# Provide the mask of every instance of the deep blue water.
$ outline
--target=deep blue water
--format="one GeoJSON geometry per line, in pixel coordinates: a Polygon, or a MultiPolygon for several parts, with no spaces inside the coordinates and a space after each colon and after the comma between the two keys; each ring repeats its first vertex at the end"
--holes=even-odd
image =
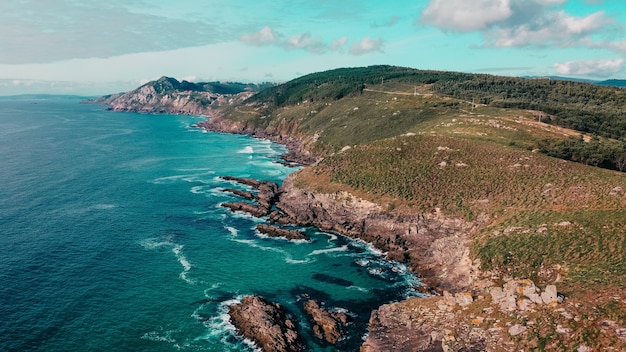
{"type": "Polygon", "coordinates": [[[240,214],[234,214],[219,206],[221,202],[238,200],[236,196],[221,192],[221,188],[243,187],[219,179],[227,175],[265,179],[280,183],[293,170],[277,162],[284,148],[270,142],[237,135],[205,133],[190,126],[202,118],[185,116],[161,116],[105,112],[101,106],[80,104],[78,97],[0,97],[0,351],[251,351],[251,347],[235,335],[225,313],[227,305],[251,293],[282,304],[297,318],[310,350],[358,350],[372,308],[413,293],[410,288],[417,283],[402,264],[386,262],[366,244],[307,228],[311,242],[292,242],[261,237],[253,228],[261,220],[240,214]],[[351,336],[336,347],[321,346],[312,338],[307,320],[302,314],[301,294],[317,298],[330,307],[346,309],[356,319],[350,327],[351,336]]]}

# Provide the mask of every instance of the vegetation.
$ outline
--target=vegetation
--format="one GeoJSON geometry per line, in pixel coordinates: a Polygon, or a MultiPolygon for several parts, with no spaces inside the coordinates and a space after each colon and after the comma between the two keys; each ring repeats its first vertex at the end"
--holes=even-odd
{"type": "MultiPolygon", "coordinates": [[[[308,149],[324,159],[298,172],[296,186],[326,193],[345,191],[354,196],[375,202],[388,211],[419,214],[439,209],[444,214],[474,222],[476,226],[471,235],[471,255],[493,279],[507,277],[530,278],[540,285],[558,282],[559,292],[568,295],[567,308],[582,317],[580,323],[551,308],[532,313],[533,325],[528,324],[528,347],[539,349],[571,350],[574,345],[622,347],[622,340],[604,334],[600,322],[610,319],[626,325],[626,308],[621,293],[626,284],[626,174],[589,166],[596,166],[622,171],[626,168],[626,90],[563,80],[513,78],[450,72],[426,71],[387,66],[373,67],[341,69],[308,75],[281,85],[270,87],[250,97],[241,104],[223,105],[218,112],[225,118],[235,120],[249,130],[259,128],[271,133],[301,136],[308,149]],[[563,327],[570,330],[575,342],[564,340],[563,327]]],[[[518,320],[501,317],[502,324],[518,320]]],[[[485,315],[482,308],[476,314],[485,315]]]]}
{"type": "Polygon", "coordinates": [[[249,128],[260,128],[280,134],[300,135],[311,143],[309,148],[325,158],[319,163],[302,171],[298,180],[323,192],[343,190],[378,203],[390,211],[425,212],[438,208],[448,215],[485,222],[473,235],[473,256],[481,260],[484,269],[520,277],[530,277],[540,282],[551,282],[557,274],[563,276],[571,289],[599,284],[615,287],[626,286],[626,237],[626,182],[624,174],[587,166],[597,166],[625,171],[626,91],[584,83],[542,79],[526,79],[450,72],[426,71],[387,66],[373,67],[341,69],[309,75],[264,90],[238,105],[221,107],[224,117],[240,121],[249,128]],[[552,157],[579,162],[572,163],[552,157]]]}
{"type": "Polygon", "coordinates": [[[570,138],[562,140],[556,140],[550,139],[544,140],[539,143],[539,149],[542,153],[559,158],[583,163],[589,165],[622,171],[626,171],[626,142],[615,140],[602,140],[596,136],[586,142],[581,134],[580,138],[570,138]]]}
{"type": "Polygon", "coordinates": [[[345,68],[306,75],[278,86],[266,89],[249,99],[247,103],[265,103],[267,108],[261,114],[269,114],[276,108],[300,103],[338,100],[344,97],[362,94],[367,87],[378,85],[402,83],[409,86],[429,86],[433,93],[452,97],[469,102],[497,107],[540,110],[550,115],[544,121],[583,132],[593,133],[612,138],[622,138],[626,137],[626,92],[615,87],[595,85],[590,83],[545,79],[529,79],[453,72],[422,70],[390,66],[372,66],[359,68],[345,68]]]}

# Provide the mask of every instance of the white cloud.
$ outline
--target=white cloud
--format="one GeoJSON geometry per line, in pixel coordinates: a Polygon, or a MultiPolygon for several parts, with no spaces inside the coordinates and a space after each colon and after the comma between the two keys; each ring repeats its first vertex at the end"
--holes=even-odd
{"type": "MultiPolygon", "coordinates": [[[[268,45],[277,46],[287,50],[302,50],[317,54],[322,54],[330,52],[344,52],[344,48],[348,42],[348,38],[343,36],[328,43],[321,38],[314,38],[310,32],[290,36],[284,39],[282,34],[277,32],[267,25],[257,32],[241,35],[240,40],[244,43],[256,46],[264,46],[268,45]]],[[[365,37],[360,41],[352,44],[348,52],[349,54],[358,55],[374,52],[382,52],[383,39],[373,39],[369,37],[365,37]]]]}
{"type": "Polygon", "coordinates": [[[554,66],[556,73],[560,75],[582,76],[601,77],[609,77],[621,71],[624,65],[625,60],[621,58],[615,59],[604,59],[594,60],[572,61],[557,63],[554,66]]]}
{"type": "Polygon", "coordinates": [[[278,40],[279,34],[275,33],[273,29],[268,26],[266,26],[257,32],[242,35],[239,39],[245,43],[258,46],[274,44],[278,40]]]}
{"type": "Polygon", "coordinates": [[[360,55],[372,52],[382,52],[383,39],[377,39],[375,40],[369,37],[365,37],[359,42],[352,45],[349,51],[352,54],[356,55],[360,55]]]}
{"type": "Polygon", "coordinates": [[[602,11],[583,17],[578,17],[572,16],[562,11],[549,13],[534,22],[527,23],[516,26],[497,28],[487,33],[487,46],[504,47],[535,46],[545,46],[550,45],[554,46],[567,47],[581,44],[582,40],[604,26],[609,22],[602,11]]]}
{"type": "Polygon", "coordinates": [[[307,32],[299,35],[295,35],[288,38],[283,44],[284,47],[289,50],[302,49],[314,53],[322,53],[326,51],[329,47],[320,39],[313,39],[310,33],[307,32]]]}
{"type": "Polygon", "coordinates": [[[452,30],[466,32],[485,29],[495,24],[503,21],[512,16],[513,12],[511,8],[510,0],[475,0],[471,1],[463,0],[432,0],[427,7],[422,13],[422,21],[446,30],[452,30]]]}
{"type": "Polygon", "coordinates": [[[334,50],[339,50],[344,47],[347,41],[347,37],[345,36],[343,36],[333,41],[330,46],[331,50],[336,51],[334,50]]]}
{"type": "Polygon", "coordinates": [[[598,42],[596,38],[615,21],[603,11],[599,11],[583,16],[576,16],[566,12],[562,7],[568,0],[478,0],[474,1],[458,0],[430,0],[426,9],[422,11],[422,16],[417,22],[431,24],[445,31],[456,31],[465,32],[478,31],[483,33],[485,41],[482,47],[590,47],[603,48],[624,53],[624,43],[613,41],[598,42]]]}

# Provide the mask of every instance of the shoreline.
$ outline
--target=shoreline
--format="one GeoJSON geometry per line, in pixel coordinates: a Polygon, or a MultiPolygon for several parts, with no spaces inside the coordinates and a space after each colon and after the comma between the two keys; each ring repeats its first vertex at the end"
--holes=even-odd
{"type": "MultiPolygon", "coordinates": [[[[472,263],[469,257],[468,235],[477,224],[457,219],[448,218],[439,212],[424,214],[407,214],[396,211],[386,211],[379,208],[375,204],[350,195],[341,196],[330,194],[322,194],[297,188],[293,183],[296,173],[292,173],[284,180],[281,189],[282,195],[276,206],[302,226],[313,226],[321,230],[333,232],[352,238],[363,240],[382,252],[387,253],[387,259],[404,263],[427,287],[426,291],[440,295],[445,291],[457,292],[473,290],[473,283],[478,275],[476,263],[472,263]],[[355,207],[344,199],[348,197],[356,199],[363,207],[355,207]]],[[[269,133],[264,130],[253,129],[222,117],[209,111],[207,119],[193,126],[213,132],[240,134],[273,141],[286,147],[288,151],[280,157],[289,163],[296,163],[304,167],[314,164],[320,159],[304,148],[307,143],[300,138],[283,136],[279,133],[269,133]]]]}

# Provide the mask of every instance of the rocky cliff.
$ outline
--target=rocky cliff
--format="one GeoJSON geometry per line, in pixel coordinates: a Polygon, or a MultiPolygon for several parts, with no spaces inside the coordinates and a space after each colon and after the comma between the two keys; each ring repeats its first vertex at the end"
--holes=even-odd
{"type": "Polygon", "coordinates": [[[409,263],[411,270],[420,276],[426,284],[439,290],[449,290],[454,292],[469,289],[473,285],[477,271],[477,263],[473,263],[469,257],[468,234],[476,224],[459,219],[448,218],[439,212],[425,213],[419,215],[385,211],[377,205],[344,192],[329,194],[311,191],[300,188],[295,185],[299,173],[295,173],[289,176],[283,183],[277,207],[300,225],[317,227],[323,230],[336,232],[347,236],[364,240],[387,253],[389,259],[409,263]]]}
{"type": "Polygon", "coordinates": [[[138,88],[129,92],[105,96],[91,101],[94,103],[107,105],[112,111],[123,111],[144,113],[163,114],[209,115],[211,106],[215,104],[226,104],[237,95],[242,94],[241,99],[249,97],[255,89],[255,85],[246,85],[238,83],[220,83],[216,82],[202,83],[194,83],[186,81],[180,82],[172,77],[161,77],[160,79],[146,83],[138,88]]]}

